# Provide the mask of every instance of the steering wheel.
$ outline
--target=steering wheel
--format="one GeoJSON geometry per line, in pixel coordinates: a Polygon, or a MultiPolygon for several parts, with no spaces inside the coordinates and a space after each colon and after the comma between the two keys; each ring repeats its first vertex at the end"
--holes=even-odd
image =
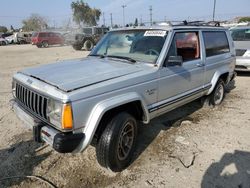
{"type": "Polygon", "coordinates": [[[145,51],[145,54],[148,55],[154,55],[159,56],[159,52],[157,50],[153,49],[147,49],[149,50],[145,51]]]}

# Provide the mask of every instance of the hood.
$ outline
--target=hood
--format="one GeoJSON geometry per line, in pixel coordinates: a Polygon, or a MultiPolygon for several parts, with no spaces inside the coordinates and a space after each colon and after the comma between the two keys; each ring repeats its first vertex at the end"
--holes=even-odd
{"type": "Polygon", "coordinates": [[[67,61],[65,61],[52,64],[45,65],[35,68],[28,68],[20,72],[24,74],[45,82],[50,84],[64,91],[68,92],[77,89],[100,83],[106,81],[117,78],[137,72],[142,70],[142,68],[133,64],[130,64],[125,61],[121,62],[120,60],[116,61],[109,59],[101,59],[97,57],[87,57],[89,58],[67,61]]]}

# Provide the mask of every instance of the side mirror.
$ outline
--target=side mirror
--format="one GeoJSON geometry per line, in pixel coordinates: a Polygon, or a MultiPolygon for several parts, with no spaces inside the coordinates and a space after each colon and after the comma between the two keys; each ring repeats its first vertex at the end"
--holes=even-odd
{"type": "Polygon", "coordinates": [[[169,56],[167,62],[167,66],[182,66],[183,62],[183,60],[182,56],[169,56]]]}

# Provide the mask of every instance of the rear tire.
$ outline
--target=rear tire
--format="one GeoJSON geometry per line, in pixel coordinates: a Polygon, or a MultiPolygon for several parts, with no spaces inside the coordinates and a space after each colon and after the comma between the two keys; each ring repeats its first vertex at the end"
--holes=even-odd
{"type": "Polygon", "coordinates": [[[97,159],[100,165],[111,170],[115,172],[119,172],[126,168],[126,167],[130,165],[133,155],[135,147],[136,142],[137,130],[137,122],[135,118],[126,112],[122,112],[112,118],[107,125],[98,142],[96,147],[96,151],[97,159]]]}
{"type": "Polygon", "coordinates": [[[224,98],[225,92],[225,85],[223,80],[221,79],[219,79],[215,87],[213,92],[212,93],[210,97],[209,103],[214,106],[220,105],[222,102],[224,98]]]}
{"type": "Polygon", "coordinates": [[[87,39],[84,41],[84,45],[83,45],[85,50],[90,51],[93,49],[94,45],[93,41],[89,40],[91,39],[87,39]]]}

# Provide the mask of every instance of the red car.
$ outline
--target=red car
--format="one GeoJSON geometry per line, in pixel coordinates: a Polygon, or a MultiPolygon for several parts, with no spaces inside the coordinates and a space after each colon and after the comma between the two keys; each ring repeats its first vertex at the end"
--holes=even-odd
{"type": "Polygon", "coordinates": [[[59,33],[49,32],[36,32],[35,34],[34,32],[31,39],[32,45],[36,45],[39,48],[44,47],[46,48],[50,46],[48,45],[55,45],[59,44],[62,45],[64,44],[64,40],[63,36],[59,33]]]}

